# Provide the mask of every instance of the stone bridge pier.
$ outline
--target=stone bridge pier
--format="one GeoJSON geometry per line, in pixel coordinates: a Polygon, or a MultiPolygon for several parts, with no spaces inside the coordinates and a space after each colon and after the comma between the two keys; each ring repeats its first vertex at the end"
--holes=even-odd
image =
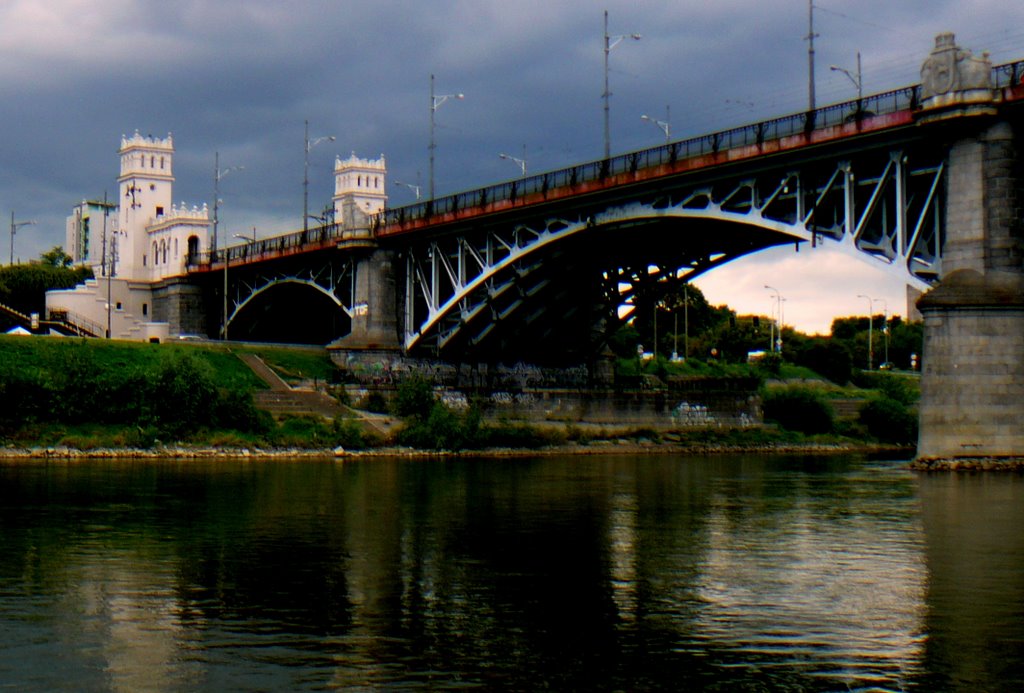
{"type": "Polygon", "coordinates": [[[954,46],[951,35],[942,35],[922,72],[922,120],[943,122],[947,160],[946,236],[943,248],[941,282],[917,302],[925,321],[918,457],[924,459],[979,457],[1024,457],[1024,219],[1024,164],[1021,129],[1008,112],[1001,109],[998,95],[982,80],[991,70],[977,70],[974,82],[968,73],[977,60],[954,46]]]}

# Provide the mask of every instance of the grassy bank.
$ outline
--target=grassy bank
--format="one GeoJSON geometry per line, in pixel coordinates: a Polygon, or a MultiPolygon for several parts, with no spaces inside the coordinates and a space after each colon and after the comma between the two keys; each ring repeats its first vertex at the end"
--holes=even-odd
{"type": "MultiPolygon", "coordinates": [[[[836,426],[829,405],[816,391],[776,392],[765,400],[767,414],[774,409],[781,425],[732,427],[714,426],[692,427],[598,426],[567,422],[526,422],[487,417],[479,406],[456,410],[437,400],[430,382],[409,378],[383,406],[398,424],[383,428],[367,424],[373,415],[349,409],[333,420],[311,416],[285,416],[277,420],[254,406],[253,395],[267,386],[237,357],[240,352],[256,353],[288,382],[332,382],[340,375],[323,349],[208,343],[150,344],[100,340],[31,338],[0,336],[0,444],[8,449],[57,448],[84,450],[196,448],[232,449],[372,450],[398,447],[428,451],[454,451],[570,449],[585,452],[631,447],[673,449],[844,449],[905,441],[868,435],[864,426],[836,426]]],[[[886,423],[895,419],[887,409],[879,414],[886,423]]]]}

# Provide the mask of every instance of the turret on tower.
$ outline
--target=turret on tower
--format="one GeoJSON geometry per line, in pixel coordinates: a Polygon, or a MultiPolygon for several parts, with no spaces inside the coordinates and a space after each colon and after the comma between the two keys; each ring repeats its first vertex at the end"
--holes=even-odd
{"type": "Polygon", "coordinates": [[[383,154],[378,160],[360,159],[353,153],[347,160],[335,159],[335,187],[334,202],[335,220],[346,228],[360,227],[368,224],[369,218],[383,211],[387,203],[386,186],[386,164],[383,154]]]}
{"type": "Polygon", "coordinates": [[[140,135],[137,130],[131,137],[122,136],[120,149],[119,202],[119,213],[118,217],[120,265],[128,276],[135,276],[149,264],[146,257],[148,242],[146,229],[166,215],[172,206],[173,184],[173,138],[169,133],[166,139],[140,135]]]}

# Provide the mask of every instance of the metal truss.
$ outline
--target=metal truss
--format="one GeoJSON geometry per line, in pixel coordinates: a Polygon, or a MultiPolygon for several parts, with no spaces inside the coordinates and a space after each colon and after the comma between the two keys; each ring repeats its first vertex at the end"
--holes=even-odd
{"type": "MultiPolygon", "coordinates": [[[[553,251],[568,239],[599,230],[621,232],[621,240],[610,244],[602,272],[606,296],[628,305],[638,272],[646,275],[648,267],[685,282],[741,256],[781,243],[832,244],[843,252],[900,276],[909,284],[925,290],[941,272],[943,164],[899,149],[842,160],[821,161],[689,185],[677,183],[635,194],[634,199],[563,216],[500,227],[474,228],[412,245],[407,249],[405,295],[405,346],[408,350],[427,343],[440,352],[471,323],[477,323],[471,334],[459,337],[471,346],[483,340],[493,328],[539,295],[552,279],[551,270],[539,271],[553,251]],[[652,244],[649,256],[631,264],[621,257],[631,248],[629,231],[648,225],[667,229],[672,238],[652,244]],[[715,239],[722,222],[744,228],[745,241],[715,239]]],[[[527,316],[547,307],[535,302],[527,316]]]]}
{"type": "Polygon", "coordinates": [[[308,267],[295,268],[300,271],[267,271],[275,268],[269,263],[262,263],[256,275],[244,273],[241,269],[233,276],[229,293],[229,311],[227,326],[254,300],[262,294],[276,287],[287,284],[305,285],[325,295],[351,318],[353,313],[353,299],[355,288],[355,262],[350,258],[340,262],[326,262],[316,270],[308,267]]]}

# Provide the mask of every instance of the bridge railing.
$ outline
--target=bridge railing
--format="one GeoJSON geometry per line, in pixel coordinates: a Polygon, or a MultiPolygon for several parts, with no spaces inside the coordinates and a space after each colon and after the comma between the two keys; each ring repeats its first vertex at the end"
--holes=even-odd
{"type": "MultiPolygon", "coordinates": [[[[385,227],[455,213],[468,208],[476,208],[500,201],[516,202],[517,197],[543,195],[554,188],[572,188],[580,184],[599,181],[608,177],[673,163],[677,161],[715,154],[719,151],[754,145],[855,121],[867,117],[892,113],[915,108],[919,102],[920,86],[914,85],[850,101],[831,105],[810,112],[798,113],[682,140],[601,160],[593,161],[558,170],[533,175],[410,205],[385,210],[380,224],[385,227]]],[[[1024,64],[995,68],[1000,83],[1010,82],[1021,72],[1024,64]]]]}
{"type": "Polygon", "coordinates": [[[187,265],[191,268],[227,261],[229,265],[248,261],[254,258],[284,254],[291,250],[304,249],[312,245],[327,245],[341,238],[344,229],[340,224],[332,223],[304,230],[258,240],[240,245],[229,246],[191,255],[187,259],[187,265]]]}

